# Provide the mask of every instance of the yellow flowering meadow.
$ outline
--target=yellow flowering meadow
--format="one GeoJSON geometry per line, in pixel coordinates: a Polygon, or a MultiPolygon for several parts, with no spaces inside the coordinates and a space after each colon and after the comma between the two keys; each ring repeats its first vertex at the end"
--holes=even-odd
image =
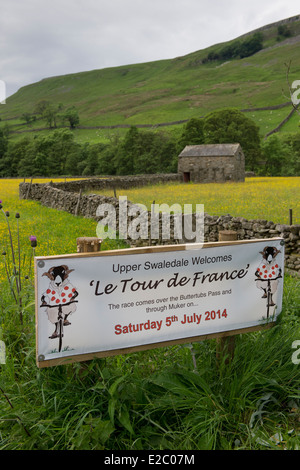
{"type": "MultiPolygon", "coordinates": [[[[29,237],[34,235],[37,239],[37,246],[35,250],[36,255],[52,255],[76,252],[76,238],[83,236],[96,236],[96,222],[90,219],[86,219],[82,217],[75,217],[68,213],[45,207],[38,202],[23,200],[19,200],[19,184],[24,179],[0,179],[0,199],[2,202],[2,209],[0,212],[0,282],[6,278],[4,260],[2,254],[4,250],[10,257],[11,253],[7,222],[8,219],[10,226],[15,248],[17,251],[18,239],[18,233],[17,224],[19,224],[20,241],[21,251],[21,263],[23,267],[23,274],[26,275],[29,268],[29,261],[32,254],[32,250],[29,237]],[[9,212],[9,216],[7,220],[6,219],[3,212],[9,212]],[[20,213],[20,218],[16,219],[15,214],[20,213]]],[[[51,180],[41,179],[42,180],[35,179],[34,182],[41,182],[45,183],[51,180]]]]}
{"type": "MultiPolygon", "coordinates": [[[[293,224],[300,224],[300,177],[256,177],[246,179],[245,183],[227,182],[229,183],[201,184],[194,183],[180,184],[174,183],[165,185],[151,186],[126,190],[128,200],[146,205],[149,209],[154,200],[156,204],[178,204],[182,206],[186,204],[203,204],[205,212],[211,215],[222,215],[229,214],[233,216],[240,216],[248,219],[264,219],[276,223],[289,224],[289,209],[293,209],[293,224]]],[[[119,190],[116,195],[125,195],[123,191],[119,190]]]]}
{"type": "MultiPolygon", "coordinates": [[[[178,203],[183,208],[183,204],[204,204],[204,211],[212,215],[220,215],[229,214],[233,216],[240,216],[250,219],[260,218],[270,220],[276,223],[289,223],[289,209],[293,209],[293,223],[300,223],[300,177],[274,177],[272,178],[248,178],[244,183],[202,184],[191,183],[187,184],[162,184],[127,190],[117,190],[117,196],[125,195],[130,201],[146,205],[149,210],[152,203],[173,205],[178,203]]],[[[30,236],[36,236],[38,245],[36,251],[36,255],[50,255],[76,252],[76,238],[82,236],[96,236],[96,221],[74,216],[65,212],[45,207],[38,202],[19,199],[19,184],[24,179],[0,179],[0,198],[3,207],[0,213],[0,254],[4,251],[9,252],[9,243],[7,222],[3,212],[9,211],[9,221],[15,244],[17,241],[17,222],[20,228],[20,244],[22,248],[22,263],[27,267],[31,254],[30,236]],[[16,213],[20,213],[20,219],[15,218],[16,213]]],[[[115,247],[109,240],[105,240],[101,249],[111,249],[115,247]]],[[[5,278],[4,262],[0,262],[0,281],[5,278]]],[[[49,179],[34,179],[34,182],[46,183],[49,179]]],[[[64,181],[64,179],[57,179],[54,181],[64,181]]]]}

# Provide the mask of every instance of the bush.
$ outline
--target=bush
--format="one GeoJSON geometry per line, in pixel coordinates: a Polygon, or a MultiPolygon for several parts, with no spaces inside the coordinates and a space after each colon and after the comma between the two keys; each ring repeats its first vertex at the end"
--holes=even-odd
{"type": "Polygon", "coordinates": [[[244,41],[237,40],[223,47],[219,52],[211,51],[204,60],[204,63],[217,60],[229,60],[237,58],[244,58],[252,55],[259,51],[263,48],[263,37],[262,33],[258,32],[253,35],[243,40],[244,41]]]}
{"type": "Polygon", "coordinates": [[[300,133],[282,137],[282,136],[275,134],[271,135],[267,140],[262,143],[262,149],[263,167],[260,172],[261,173],[267,176],[297,176],[300,172],[300,133]]]}

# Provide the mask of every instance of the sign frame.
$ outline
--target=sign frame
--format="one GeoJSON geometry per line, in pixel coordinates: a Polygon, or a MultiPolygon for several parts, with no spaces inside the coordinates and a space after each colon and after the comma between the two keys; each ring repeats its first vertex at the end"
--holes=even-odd
{"type": "MultiPolygon", "coordinates": [[[[61,261],[65,259],[86,258],[103,258],[111,256],[121,260],[123,256],[128,255],[174,252],[175,253],[195,250],[198,248],[203,254],[203,250],[216,247],[236,246],[240,245],[246,248],[249,244],[274,242],[279,241],[284,251],[284,240],[280,237],[275,238],[213,242],[201,244],[165,245],[133,248],[83,253],[66,254],[54,256],[38,256],[34,258],[35,278],[35,294],[36,336],[36,362],[38,367],[41,368],[67,364],[91,360],[95,358],[100,358],[126,354],[158,348],[203,341],[208,339],[223,338],[256,331],[269,329],[277,323],[271,319],[254,326],[227,330],[192,336],[182,337],[175,339],[165,340],[132,346],[73,355],[50,359],[45,359],[39,352],[38,348],[40,300],[38,294],[38,263],[48,260],[61,261]]],[[[282,282],[284,274],[284,261],[282,267],[282,282]]]]}

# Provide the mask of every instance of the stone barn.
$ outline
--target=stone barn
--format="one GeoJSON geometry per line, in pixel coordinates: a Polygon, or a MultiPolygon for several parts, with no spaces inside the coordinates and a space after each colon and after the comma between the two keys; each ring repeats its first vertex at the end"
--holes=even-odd
{"type": "Polygon", "coordinates": [[[240,144],[210,144],[208,145],[198,145],[186,146],[180,154],[178,158],[178,172],[182,177],[182,181],[187,182],[195,182],[206,183],[215,182],[238,181],[242,182],[245,181],[245,157],[240,144]]]}

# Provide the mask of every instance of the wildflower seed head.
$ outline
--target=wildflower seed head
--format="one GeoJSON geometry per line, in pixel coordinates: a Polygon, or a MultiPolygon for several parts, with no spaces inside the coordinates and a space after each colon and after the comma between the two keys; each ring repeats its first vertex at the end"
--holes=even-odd
{"type": "Polygon", "coordinates": [[[30,236],[29,239],[31,243],[32,248],[33,247],[36,247],[37,245],[37,240],[35,236],[30,236]]]}
{"type": "Polygon", "coordinates": [[[16,218],[20,218],[20,214],[18,213],[16,213],[15,216],[16,218]]]}
{"type": "Polygon", "coordinates": [[[9,215],[9,211],[6,211],[5,213],[6,217],[9,217],[10,213],[9,215]]]}

